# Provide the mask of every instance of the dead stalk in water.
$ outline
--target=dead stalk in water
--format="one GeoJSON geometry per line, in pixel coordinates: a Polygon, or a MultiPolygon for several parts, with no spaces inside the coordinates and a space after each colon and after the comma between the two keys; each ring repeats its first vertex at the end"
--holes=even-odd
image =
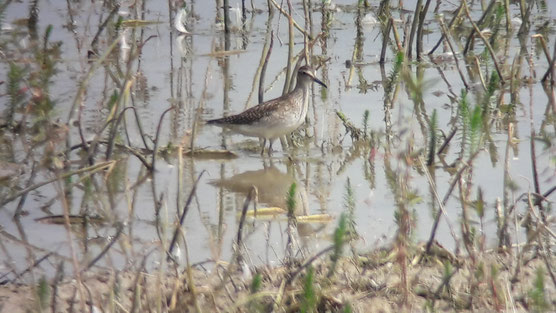
{"type": "MultiPolygon", "coordinates": [[[[274,0],[270,0],[275,7],[287,18],[290,19],[291,17],[291,15],[287,12],[274,0]]],[[[292,19],[293,26],[306,36],[312,40],[312,39],[311,35],[307,33],[305,29],[303,29],[296,21],[292,19]]],[[[290,12],[291,14],[291,9],[290,12]]]]}
{"type": "MultiPolygon", "coordinates": [[[[483,13],[481,17],[478,21],[477,24],[483,26],[483,25],[487,19],[492,13],[497,2],[496,0],[491,0],[488,6],[484,11],[483,9],[483,13]]],[[[469,50],[470,49],[471,49],[474,44],[475,35],[476,31],[475,28],[472,28],[467,38],[464,50],[463,51],[463,55],[466,56],[469,50]]],[[[462,5],[462,9],[464,9],[463,2],[460,4],[462,5]]]]}
{"type": "Polygon", "coordinates": [[[175,109],[176,108],[172,106],[164,111],[161,115],[159,121],[157,128],[154,144],[153,153],[151,164],[152,171],[154,172],[156,168],[155,169],[156,156],[158,151],[159,139],[164,117],[168,112],[175,109]]]}
{"type": "Polygon", "coordinates": [[[421,57],[423,50],[423,29],[424,21],[430,5],[431,0],[427,0],[424,7],[420,12],[416,12],[415,14],[419,14],[419,19],[417,31],[417,46],[416,44],[417,52],[417,60],[421,60],[422,56],[421,57]]]}
{"type": "Polygon", "coordinates": [[[460,68],[459,61],[456,52],[453,47],[450,37],[449,31],[444,22],[444,20],[442,16],[440,16],[438,20],[441,27],[442,33],[449,47],[455,62],[457,70],[462,81],[465,87],[465,89],[469,90],[469,86],[466,81],[465,77],[460,68]]]}
{"type": "MultiPolygon", "coordinates": [[[[458,8],[457,8],[453,14],[452,18],[449,23],[447,28],[450,31],[457,20],[459,19],[463,9],[463,5],[461,2],[458,8]]],[[[429,56],[433,54],[440,45],[444,39],[445,34],[443,33],[435,45],[428,53],[429,56]]]]}
{"type": "Polygon", "coordinates": [[[58,179],[54,180],[58,183],[54,185],[58,192],[61,204],[63,209],[64,221],[64,226],[66,231],[67,241],[71,257],[73,269],[73,273],[75,277],[77,284],[77,289],[81,298],[79,302],[83,312],[85,310],[86,300],[84,290],[85,285],[83,284],[77,252],[74,246],[73,234],[71,228],[70,217],[70,209],[66,195],[63,191],[64,189],[59,178],[62,175],[57,175],[58,179]]]}
{"type": "Polygon", "coordinates": [[[406,54],[407,58],[411,60],[412,58],[412,47],[414,40],[418,24],[419,24],[420,14],[422,7],[422,0],[417,0],[415,9],[413,12],[413,18],[409,35],[409,39],[407,45],[406,54]]]}
{"type": "MultiPolygon", "coordinates": [[[[457,237],[455,234],[453,226],[452,226],[445,209],[444,208],[446,201],[440,201],[440,198],[438,194],[437,188],[428,169],[425,165],[424,160],[419,156],[419,161],[422,169],[425,173],[430,186],[433,191],[434,196],[439,206],[440,210],[437,214],[437,216],[444,215],[448,224],[449,229],[453,238],[457,243],[457,237]]],[[[426,254],[430,253],[431,246],[434,240],[434,236],[431,232],[431,237],[427,243],[426,248],[426,254]]]]}
{"type": "MultiPolygon", "coordinates": [[[[441,207],[445,206],[450,197],[452,193],[454,188],[460,179],[464,172],[478,155],[481,150],[477,150],[466,162],[462,162],[461,167],[458,171],[453,177],[449,187],[441,203],[441,207]]],[[[430,247],[432,244],[436,235],[436,231],[439,223],[442,211],[437,213],[435,218],[429,239],[427,243],[427,250],[430,250],[430,247]]]]}
{"type": "Polygon", "coordinates": [[[386,24],[386,29],[383,30],[383,36],[381,52],[379,62],[379,64],[384,64],[385,62],[385,57],[387,49],[387,44],[389,41],[389,37],[390,31],[392,27],[392,19],[388,19],[387,26],[386,24]]]}
{"type": "Polygon", "coordinates": [[[254,204],[255,216],[256,218],[256,212],[257,208],[256,203],[258,201],[254,200],[258,197],[258,191],[256,187],[252,186],[244,202],[238,226],[237,236],[236,242],[237,250],[237,258],[236,260],[239,265],[241,265],[243,261],[241,250],[241,248],[243,245],[242,238],[243,226],[246,218],[246,214],[248,210],[249,205],[252,200],[254,204]]]}
{"type": "Polygon", "coordinates": [[[480,62],[479,58],[477,56],[473,56],[474,64],[476,67],[477,72],[479,76],[480,81],[484,91],[487,91],[487,85],[485,81],[484,77],[482,73],[480,62]]]}
{"type": "Polygon", "coordinates": [[[117,134],[117,129],[121,122],[123,118],[125,113],[128,109],[133,109],[131,110],[135,111],[135,107],[126,107],[118,114],[118,118],[116,119],[112,118],[107,121],[106,125],[110,124],[108,123],[113,123],[112,127],[112,131],[110,133],[108,137],[107,144],[107,148],[106,152],[105,157],[108,161],[111,157],[112,151],[114,147],[115,143],[115,139],[117,134]]]}
{"type": "MultiPolygon", "coordinates": [[[[273,46],[273,42],[274,32],[273,29],[270,33],[270,35],[268,47],[264,53],[263,51],[264,57],[264,61],[260,70],[260,75],[258,93],[258,103],[263,103],[264,101],[264,81],[266,73],[267,66],[269,61],[273,46]]],[[[268,22],[268,25],[270,25],[270,22],[268,22]]]]}
{"type": "MultiPolygon", "coordinates": [[[[487,48],[490,54],[500,79],[501,84],[504,85],[504,77],[501,71],[497,57],[490,43],[484,36],[481,31],[473,20],[471,16],[469,8],[466,0],[462,0],[466,15],[473,28],[477,34],[481,39],[487,48]]],[[[465,56],[465,52],[464,50],[464,54],[465,56]]]]}
{"type": "Polygon", "coordinates": [[[397,48],[397,51],[402,52],[404,51],[403,45],[402,45],[399,34],[397,28],[393,19],[393,17],[390,17],[390,21],[392,26],[392,29],[397,48]]]}
{"type": "Polygon", "coordinates": [[[110,167],[115,165],[116,161],[115,160],[99,163],[92,166],[64,173],[56,177],[40,183],[35,184],[24,189],[3,200],[0,204],[0,206],[4,206],[6,204],[31,191],[56,181],[65,179],[71,176],[86,173],[92,174],[110,167]]]}
{"type": "Polygon", "coordinates": [[[550,64],[549,62],[549,67],[543,76],[543,77],[541,80],[544,84],[550,74],[551,79],[550,82],[551,86],[553,86],[555,81],[556,81],[555,74],[555,70],[554,70],[556,58],[556,42],[555,40],[553,54],[550,64]]]}
{"type": "Polygon", "coordinates": [[[443,143],[438,150],[437,155],[441,155],[447,147],[451,140],[452,140],[458,129],[457,127],[454,127],[446,138],[443,143]]]}
{"type": "Polygon", "coordinates": [[[116,243],[123,230],[123,224],[119,223],[116,228],[117,228],[116,233],[115,235],[110,237],[111,241],[106,245],[100,253],[87,264],[87,266],[80,270],[83,272],[88,270],[98,262],[108,251],[112,246],[115,242],[116,243]]]}
{"type": "Polygon", "coordinates": [[[173,259],[172,253],[174,248],[177,243],[178,236],[183,225],[186,216],[196,191],[196,189],[201,178],[205,171],[202,171],[197,178],[192,187],[185,205],[181,213],[179,221],[176,225],[172,239],[167,252],[167,260],[173,259]]]}

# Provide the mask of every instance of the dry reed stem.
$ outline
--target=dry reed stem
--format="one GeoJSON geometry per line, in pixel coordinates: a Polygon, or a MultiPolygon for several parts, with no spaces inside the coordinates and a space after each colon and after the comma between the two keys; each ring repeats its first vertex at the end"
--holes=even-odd
{"type": "Polygon", "coordinates": [[[191,155],[195,154],[194,153],[194,149],[195,141],[197,133],[197,127],[201,118],[201,114],[202,114],[206,99],[207,99],[208,87],[210,79],[210,75],[211,69],[210,62],[205,73],[204,85],[199,104],[195,112],[195,115],[192,127],[190,146],[191,155]]]}
{"type": "Polygon", "coordinates": [[[258,67],[255,74],[253,78],[251,91],[250,91],[244,106],[244,110],[248,108],[251,99],[255,89],[256,83],[257,78],[259,78],[258,99],[258,103],[262,103],[264,98],[264,77],[266,74],[266,63],[270,58],[272,46],[273,45],[274,33],[271,22],[274,15],[274,11],[270,5],[269,8],[269,14],[266,23],[267,26],[265,40],[258,67]]]}

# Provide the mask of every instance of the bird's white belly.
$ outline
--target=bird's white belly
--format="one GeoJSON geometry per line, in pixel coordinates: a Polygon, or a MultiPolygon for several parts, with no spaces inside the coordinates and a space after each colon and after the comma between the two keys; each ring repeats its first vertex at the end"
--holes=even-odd
{"type": "Polygon", "coordinates": [[[234,125],[233,129],[234,131],[243,135],[248,136],[266,138],[270,139],[279,137],[290,133],[299,127],[302,123],[302,121],[297,121],[297,120],[290,123],[258,123],[246,125],[234,125]]]}
{"type": "Polygon", "coordinates": [[[308,92],[304,91],[301,95],[302,99],[294,99],[289,101],[299,101],[302,107],[296,107],[276,110],[274,113],[247,124],[238,124],[222,125],[237,133],[247,136],[272,139],[291,133],[303,124],[308,110],[308,92]]]}

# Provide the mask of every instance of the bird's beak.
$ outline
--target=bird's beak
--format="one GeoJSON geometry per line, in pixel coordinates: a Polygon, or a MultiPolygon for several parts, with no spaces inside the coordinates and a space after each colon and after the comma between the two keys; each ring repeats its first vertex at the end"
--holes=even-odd
{"type": "Polygon", "coordinates": [[[312,77],[314,82],[315,82],[326,88],[327,88],[327,85],[323,82],[317,78],[316,77],[312,77]]]}

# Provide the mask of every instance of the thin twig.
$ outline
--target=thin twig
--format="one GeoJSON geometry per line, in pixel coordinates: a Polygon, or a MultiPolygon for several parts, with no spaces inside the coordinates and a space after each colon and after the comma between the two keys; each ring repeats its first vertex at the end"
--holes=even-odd
{"type": "MultiPolygon", "coordinates": [[[[108,161],[111,157],[111,154],[113,150],[115,138],[117,133],[117,129],[120,124],[125,113],[128,109],[132,109],[135,111],[135,107],[125,107],[120,113],[115,123],[112,127],[112,131],[111,131],[107,142],[107,146],[106,155],[105,157],[108,161]]],[[[113,122],[114,120],[115,119],[111,119],[107,122],[113,122]]]]}

